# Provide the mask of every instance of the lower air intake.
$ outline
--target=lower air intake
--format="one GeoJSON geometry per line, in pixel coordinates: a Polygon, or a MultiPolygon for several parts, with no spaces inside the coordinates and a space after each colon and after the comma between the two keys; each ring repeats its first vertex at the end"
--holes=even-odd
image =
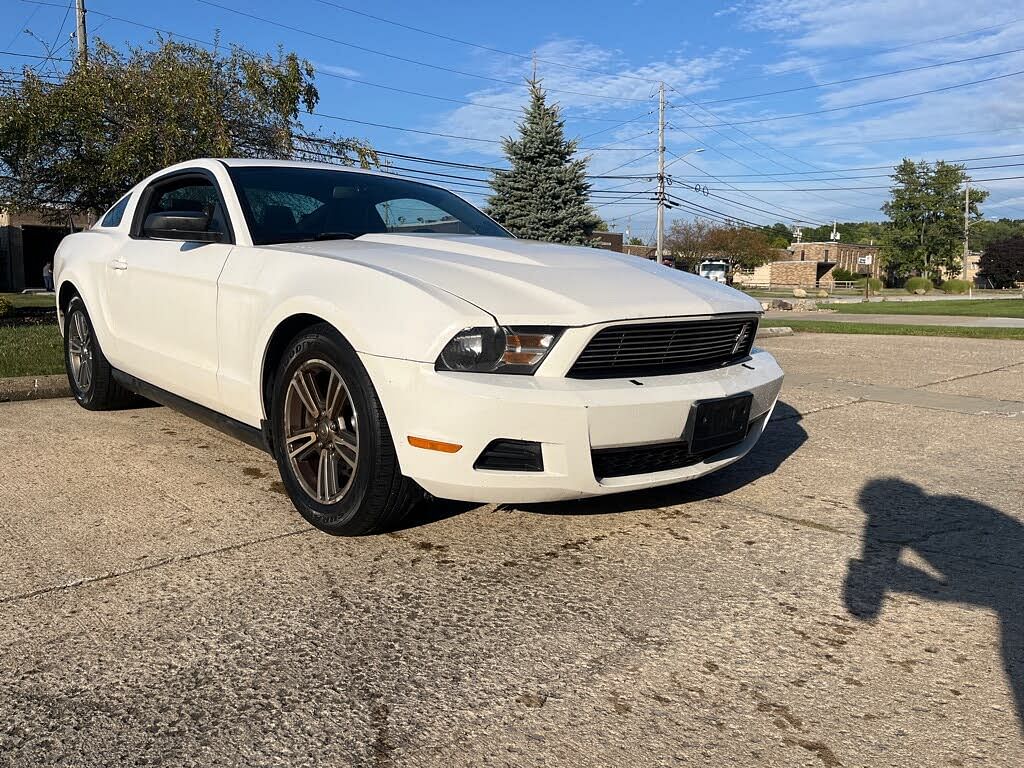
{"type": "Polygon", "coordinates": [[[474,469],[478,469],[502,471],[541,472],[544,468],[541,444],[536,442],[507,439],[498,439],[491,442],[480,455],[474,464],[474,469]]]}

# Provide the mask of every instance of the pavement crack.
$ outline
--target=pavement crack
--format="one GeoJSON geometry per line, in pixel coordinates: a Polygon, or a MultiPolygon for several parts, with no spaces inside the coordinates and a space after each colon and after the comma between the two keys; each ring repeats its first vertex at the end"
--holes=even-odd
{"type": "Polygon", "coordinates": [[[241,550],[255,545],[313,532],[310,527],[237,543],[199,552],[165,558],[138,567],[111,571],[94,576],[90,576],[64,583],[41,588],[0,598],[0,605],[7,604],[55,592],[68,590],[129,575],[145,572],[166,566],[188,562],[219,554],[241,550]]]}
{"type": "Polygon", "coordinates": [[[842,403],[829,405],[818,408],[800,412],[796,412],[791,415],[775,417],[772,418],[770,423],[779,422],[796,419],[801,419],[809,415],[815,414],[848,406],[866,401],[863,397],[859,397],[850,395],[851,399],[842,403]]]}
{"type": "Polygon", "coordinates": [[[987,375],[993,373],[1002,372],[1020,366],[1024,366],[1024,361],[1015,362],[989,370],[950,377],[927,383],[914,386],[913,389],[920,389],[925,387],[968,379],[974,377],[987,375]]]}

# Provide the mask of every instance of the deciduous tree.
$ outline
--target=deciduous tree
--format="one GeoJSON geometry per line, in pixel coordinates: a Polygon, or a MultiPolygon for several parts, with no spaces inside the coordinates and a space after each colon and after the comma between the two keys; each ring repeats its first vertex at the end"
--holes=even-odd
{"type": "Polygon", "coordinates": [[[981,257],[979,265],[979,276],[990,281],[997,287],[1012,287],[1017,284],[1024,282],[1024,236],[1016,236],[994,242],[988,245],[981,257]]]}
{"type": "Polygon", "coordinates": [[[713,224],[705,219],[696,218],[692,220],[676,219],[671,225],[664,241],[668,251],[673,255],[677,262],[681,262],[687,270],[692,271],[698,264],[709,256],[713,247],[711,236],[715,228],[713,224]]]}
{"type": "MultiPolygon", "coordinates": [[[[890,219],[890,225],[884,230],[881,253],[886,270],[896,279],[916,274],[928,277],[943,269],[955,272],[960,270],[964,229],[964,200],[963,187],[967,177],[963,166],[940,161],[934,164],[905,159],[895,168],[890,200],[885,203],[882,209],[890,219]]],[[[971,218],[981,218],[977,207],[989,195],[984,190],[971,189],[969,201],[971,218]]]]}
{"type": "Polygon", "coordinates": [[[710,252],[718,256],[728,259],[735,267],[752,268],[770,262],[776,254],[765,232],[758,228],[729,225],[716,226],[711,232],[709,238],[710,252]]]}
{"type": "Polygon", "coordinates": [[[151,48],[130,48],[122,53],[99,41],[87,65],[74,67],[61,83],[49,82],[26,70],[20,82],[0,90],[0,208],[40,210],[57,218],[67,211],[102,211],[139,180],[165,166],[198,157],[320,158],[366,165],[377,161],[372,149],[359,140],[329,137],[309,137],[301,131],[300,111],[311,111],[319,100],[311,64],[281,50],[274,56],[256,56],[236,47],[219,52],[172,40],[160,40],[151,48]]]}

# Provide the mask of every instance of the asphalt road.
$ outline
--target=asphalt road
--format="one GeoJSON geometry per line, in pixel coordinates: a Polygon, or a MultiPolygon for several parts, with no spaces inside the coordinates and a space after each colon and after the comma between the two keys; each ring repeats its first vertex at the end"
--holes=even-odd
{"type": "Polygon", "coordinates": [[[244,765],[331,766],[1018,766],[1024,763],[1024,509],[1020,470],[1024,444],[1024,343],[936,338],[799,335],[767,341],[790,375],[771,428],[751,457],[711,478],[653,493],[538,507],[430,505],[400,532],[359,540],[335,538],[308,529],[289,507],[270,459],[164,408],[92,415],[65,399],[1,404],[0,414],[0,766],[244,765]]]}

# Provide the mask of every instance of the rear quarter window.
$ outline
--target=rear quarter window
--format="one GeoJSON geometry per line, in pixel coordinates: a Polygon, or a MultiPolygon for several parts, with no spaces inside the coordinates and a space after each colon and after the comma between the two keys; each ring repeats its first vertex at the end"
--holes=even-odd
{"type": "Polygon", "coordinates": [[[106,212],[100,221],[99,227],[119,227],[131,195],[129,194],[123,197],[106,212]]]}

